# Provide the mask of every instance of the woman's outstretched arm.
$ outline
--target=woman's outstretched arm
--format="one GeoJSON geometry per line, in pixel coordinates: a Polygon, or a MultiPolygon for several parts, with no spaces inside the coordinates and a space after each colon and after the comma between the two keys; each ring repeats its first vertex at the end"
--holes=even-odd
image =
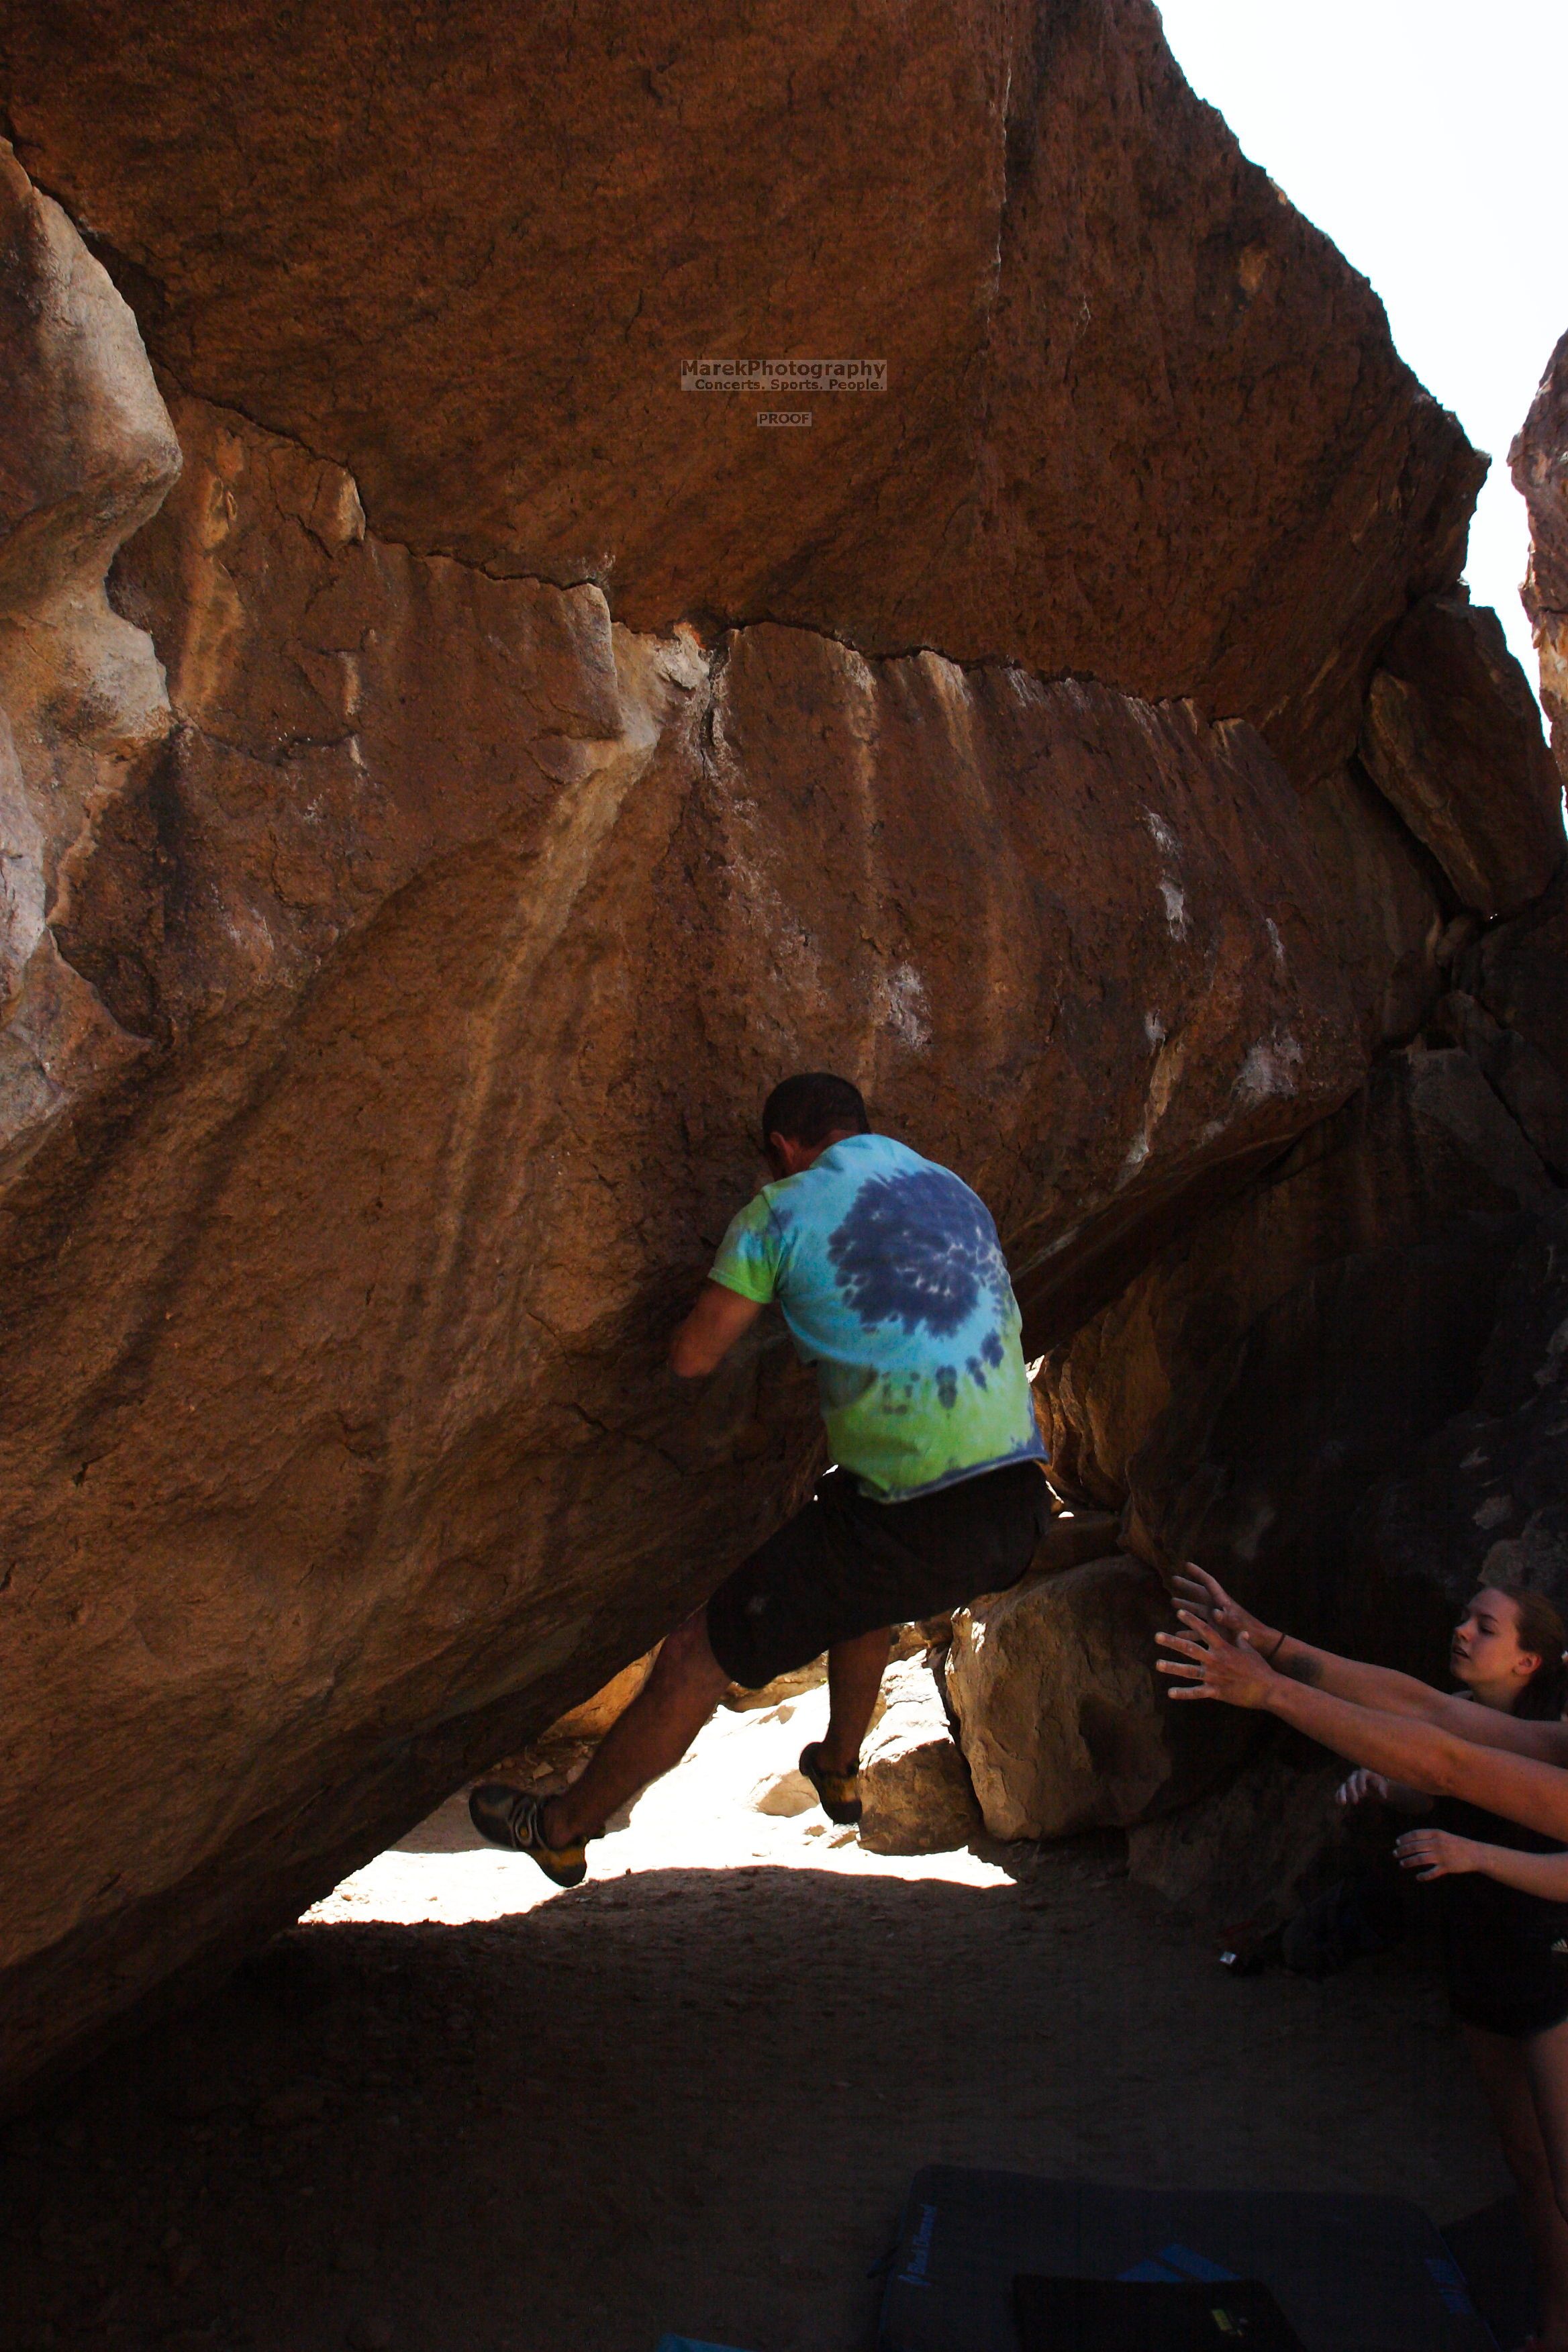
{"type": "Polygon", "coordinates": [[[1238,1605],[1212,1575],[1190,1562],[1173,1580],[1179,1607],[1236,1642],[1245,1633],[1252,1648],[1282,1675],[1365,1708],[1423,1720],[1472,1742],[1501,1748],[1568,1768],[1568,1727],[1557,1721],[1521,1719],[1497,1708],[1480,1707],[1468,1697],[1440,1692],[1410,1675],[1342,1657],[1280,1633],[1238,1605]]]}
{"type": "MultiPolygon", "coordinates": [[[[1218,1628],[1185,1609],[1177,1612],[1186,1632],[1155,1637],[1176,1658],[1160,1661],[1160,1671],[1175,1680],[1172,1700],[1215,1699],[1242,1707],[1268,1711],[1351,1761],[1435,1795],[1452,1795],[1568,1843],[1568,1770],[1463,1737],[1429,1723],[1365,1707],[1276,1672],[1256,1652],[1246,1636],[1233,1642],[1218,1628]]],[[[1476,1716],[1509,1722],[1499,1711],[1475,1707],[1476,1716]]]]}
{"type": "Polygon", "coordinates": [[[1552,1902],[1568,1902],[1568,1853],[1532,1853],[1460,1837],[1451,1832],[1430,1829],[1406,1832],[1395,1842],[1395,1852],[1402,1866],[1425,1881],[1450,1874],[1478,1873],[1527,1894],[1552,1902]]]}

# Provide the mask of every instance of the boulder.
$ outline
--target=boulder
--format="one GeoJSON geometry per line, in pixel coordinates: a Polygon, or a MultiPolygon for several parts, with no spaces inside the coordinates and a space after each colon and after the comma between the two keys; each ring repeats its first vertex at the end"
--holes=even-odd
{"type": "Polygon", "coordinates": [[[1423,1116],[1447,1127],[1457,1169],[1470,1171],[1470,1194],[1448,1193],[1449,1218],[1428,1230],[1319,1262],[1211,1361],[1204,1376],[1183,1381],[1127,1466],[1133,1508],[1164,1561],[1193,1556],[1235,1584],[1267,1614],[1343,1648],[1354,1581],[1345,1564],[1349,1526],[1368,1488],[1419,1449],[1473,1395],[1506,1272],[1552,1193],[1538,1161],[1466,1055],[1424,1055],[1417,1069],[1423,1116]]]}
{"type": "Polygon", "coordinates": [[[953,1736],[937,1675],[921,1657],[893,1664],[884,1680],[881,1712],[863,1748],[860,1778],[864,1810],[858,1843],[873,1851],[892,1855],[947,1852],[968,1844],[984,1828],[965,1759],[953,1736]]]}
{"type": "Polygon", "coordinates": [[[1117,1547],[1121,1523],[1119,1514],[1088,1508],[1065,1508],[1055,1514],[1031,1559],[1028,1573],[1037,1578],[1063,1572],[1109,1556],[1117,1547]]]}
{"type": "Polygon", "coordinates": [[[963,1171],[997,1213],[1037,1351],[1068,1337],[1183,1231],[1345,1103],[1436,968],[1421,860],[1345,778],[1374,654],[1411,602],[1452,587],[1479,462],[1394,354],[1376,299],[1184,87],[1146,0],[1097,0],[1038,19],[964,5],[887,24],[792,0],[772,16],[620,8],[562,37],[483,0],[454,28],[339,0],[286,20],[241,0],[16,0],[0,63],[2,116],[62,210],[7,166],[0,358],[0,520],[6,812],[0,1247],[1,2094],[242,1951],[643,1653],[803,1495],[819,1456],[812,1393],[770,1320],[693,1405],[665,1377],[664,1339],[755,1174],[756,1105],[790,1066],[845,1068],[887,1128],[963,1171]],[[757,430],[751,397],[681,392],[680,361],[778,353],[887,359],[887,392],[815,395],[809,429],[757,430]]]}
{"type": "Polygon", "coordinates": [[[1152,699],[1192,693],[1210,715],[1249,717],[1309,782],[1353,748],[1370,654],[1415,598],[1457,580],[1482,461],[1395,356],[1375,292],[1289,204],[1180,77],[1150,0],[1089,0],[1042,12],[924,0],[895,16],[790,0],[755,16],[711,0],[613,0],[565,30],[489,0],[416,23],[385,0],[322,0],[300,16],[224,0],[10,0],[0,100],[26,166],[86,223],[135,307],[166,379],[345,467],[379,539],[511,575],[604,588],[622,622],[658,636],[693,614],[822,627],[873,654],[928,645],[954,658],[1096,677],[1152,699]],[[886,391],[683,390],[683,365],[777,358],[885,362],[886,391]],[[780,407],[812,418],[806,429],[757,429],[780,407]],[[216,86],[244,90],[238,110],[213,109],[216,86]]]}
{"type": "MultiPolygon", "coordinates": [[[[1435,1013],[1434,1029],[1467,1053],[1513,1118],[1524,1138],[1556,1181],[1568,1180],[1568,1077],[1530,1037],[1497,1020],[1483,1003],[1457,989],[1442,999],[1435,1013]]],[[[1568,965],[1563,966],[1563,978],[1568,982],[1568,965]]]]}
{"type": "Polygon", "coordinates": [[[1539,709],[1522,670],[1509,651],[1495,613],[1470,605],[1464,593],[1426,599],[1408,614],[1386,646],[1370,686],[1360,748],[1368,772],[1412,832],[1431,851],[1462,904],[1488,916],[1513,914],[1542,894],[1564,861],[1561,782],[1542,732],[1539,709]]]}
{"type": "Polygon", "coordinates": [[[1504,1578],[1544,1591],[1568,1616],[1568,1202],[1559,1202],[1517,1255],[1505,1275],[1473,1397],[1367,1493],[1349,1532],[1344,1583],[1348,1636],[1363,1654],[1409,1664],[1436,1681],[1445,1676],[1448,1633],[1465,1600],[1486,1578],[1504,1578]]]}
{"type": "Polygon", "coordinates": [[[563,1785],[575,1778],[599,1741],[645,1685],[658,1654],[658,1645],[609,1679],[596,1693],[556,1719],[522,1750],[490,1760],[476,1777],[517,1782],[527,1788],[563,1785]]]}
{"type": "MultiPolygon", "coordinates": [[[[1556,1198],[1545,1167],[1470,1056],[1452,1048],[1433,1051],[1420,1042],[1379,1062],[1364,1089],[1285,1154],[1247,1193],[1195,1223],[1114,1301],[1046,1359],[1037,1385],[1055,1481],[1110,1509],[1123,1509],[1135,1486],[1154,1527],[1163,1526],[1171,1496],[1164,1481],[1197,1476],[1208,1444],[1206,1414],[1244,1406],[1264,1331],[1263,1318],[1326,1312],[1331,1291],[1352,1314],[1359,1286],[1377,1277],[1385,1307],[1402,1287],[1412,1300],[1396,1320],[1413,1341],[1436,1300],[1420,1297],[1440,1258],[1453,1307],[1468,1296],[1447,1371],[1427,1360],[1394,1391],[1412,1400],[1423,1385],[1439,1382],[1430,1409],[1440,1421],[1473,1378],[1502,1265],[1530,1221],[1556,1198]],[[1158,1472],[1151,1457],[1135,1481],[1133,1462],[1163,1425],[1158,1472]],[[1284,1303],[1309,1281],[1318,1307],[1284,1303]],[[1405,1258],[1409,1250],[1437,1251],[1439,1257],[1405,1258]]],[[[1263,1449],[1291,1446],[1311,1412],[1330,1408],[1337,1379],[1352,1370],[1357,1341],[1346,1331],[1343,1343],[1281,1375],[1278,1421],[1263,1449]]],[[[1184,1521],[1167,1528],[1171,1546],[1197,1538],[1184,1521]]],[[[1373,1348],[1397,1346],[1392,1328],[1373,1348]]],[[[1353,1451],[1363,1440],[1346,1427],[1353,1451]]]]}
{"type": "Polygon", "coordinates": [[[1509,454],[1513,482],[1526,501],[1532,549],[1523,593],[1539,662],[1542,700],[1551,724],[1552,744],[1561,775],[1568,781],[1568,336],[1566,332],[1553,352],[1525,422],[1509,454]]]}
{"type": "Polygon", "coordinates": [[[1264,1932],[1279,1926],[1335,1875],[1335,1865],[1345,1852],[1344,1825],[1333,1798],[1347,1768],[1300,1743],[1267,1740],[1231,1780],[1177,1812],[1133,1827],[1128,1837],[1128,1875],[1214,1927],[1264,1932]]]}
{"type": "Polygon", "coordinates": [[[1008,669],[966,672],[930,653],[882,663],[799,628],[643,638],[612,624],[604,599],[416,555],[363,528],[350,478],[229,415],[181,402],[182,480],[116,567],[116,601],[163,659],[178,730],[153,774],[131,775],[79,848],[54,940],[136,1058],[40,1135],[5,1215],[4,1510],[14,1629],[4,1654],[13,1790],[51,1786],[56,1805],[0,1804],[17,2074],[131,2006],[162,1979],[261,1935],[642,1653],[791,1507],[817,1459],[812,1394],[769,1323],[693,1407],[666,1381],[663,1339],[756,1173],[749,1131],[765,1087],[787,1066],[840,1066],[867,1087],[879,1120],[969,1176],[997,1213],[1032,1330],[1050,1336],[1121,1285],[1208,1186],[1237,1183],[1356,1086],[1365,1023],[1324,947],[1332,917],[1292,786],[1252,730],[1008,669]]]}
{"type": "Polygon", "coordinates": [[[1568,877],[1560,877],[1537,903],[1515,919],[1491,926],[1463,950],[1453,964],[1453,980],[1499,1024],[1549,1066],[1559,1085],[1568,1088],[1568,877]]]}
{"type": "Polygon", "coordinates": [[[78,1093],[109,1085],[137,1062],[142,1046],[108,1014],[91,984],[60,950],[52,920],[69,898],[74,862],[90,842],[97,819],[146,775],[174,721],[151,639],[110,608],[104,572],[119,544],[154,511],[180,467],[180,451],[131,312],[58,206],[34,188],[0,140],[0,1190],[68,1112],[78,1093]]]}
{"type": "Polygon", "coordinates": [[[1173,1623],[1161,1579],[1137,1560],[1119,1555],[1046,1578],[1032,1578],[956,1615],[946,1672],[947,1695],[986,1829],[998,1839],[1054,1838],[1098,1827],[1126,1826],[1188,1799],[1236,1752],[1235,1717],[1226,1723],[1218,1709],[1171,1709],[1155,1667],[1154,1633],[1173,1623]]]}
{"type": "Polygon", "coordinates": [[[1321,780],[1304,798],[1302,813],[1312,839],[1315,860],[1331,883],[1331,951],[1361,1009],[1368,1051],[1409,1042],[1423,1029],[1446,982],[1445,962],[1452,961],[1448,892],[1440,870],[1367,778],[1359,762],[1352,761],[1321,780]]]}

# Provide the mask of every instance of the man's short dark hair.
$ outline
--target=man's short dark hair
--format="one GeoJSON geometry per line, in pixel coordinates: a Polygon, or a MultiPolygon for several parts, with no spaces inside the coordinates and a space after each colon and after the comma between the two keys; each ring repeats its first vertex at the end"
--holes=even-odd
{"type": "Polygon", "coordinates": [[[761,1121],[764,1150],[774,1133],[810,1149],[837,1131],[869,1132],[869,1122],[862,1096],[854,1085],[828,1072],[813,1072],[791,1076],[775,1087],[765,1102],[761,1121]]]}

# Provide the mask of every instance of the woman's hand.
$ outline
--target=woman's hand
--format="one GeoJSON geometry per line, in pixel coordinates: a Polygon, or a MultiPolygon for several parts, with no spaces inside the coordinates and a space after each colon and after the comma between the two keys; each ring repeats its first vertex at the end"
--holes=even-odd
{"type": "Polygon", "coordinates": [[[1245,1708],[1261,1708],[1268,1706],[1270,1689],[1281,1680],[1255,1651],[1244,1628],[1234,1641],[1212,1622],[1184,1607],[1176,1612],[1186,1634],[1156,1634],[1157,1643],[1179,1654],[1175,1661],[1159,1660],[1156,1670],[1183,1683],[1168,1694],[1173,1700],[1215,1699],[1245,1708]]]}
{"type": "Polygon", "coordinates": [[[1191,1610],[1198,1618],[1215,1626],[1234,1642],[1245,1634],[1254,1645],[1268,1648],[1278,1637],[1275,1630],[1234,1601],[1214,1576],[1193,1562],[1185,1562],[1183,1570],[1172,1578],[1173,1589],[1178,1608],[1191,1610]]]}
{"type": "Polygon", "coordinates": [[[1384,1776],[1365,1768],[1358,1768],[1348,1776],[1336,1791],[1335,1803],[1346,1808],[1370,1801],[1386,1804],[1390,1801],[1390,1783],[1384,1776]]]}
{"type": "Polygon", "coordinates": [[[1394,1851],[1402,1867],[1414,1872],[1420,1880],[1434,1880],[1447,1874],[1471,1873],[1479,1868],[1481,1850],[1476,1843],[1440,1830],[1424,1829],[1405,1832],[1395,1843],[1394,1851]]]}

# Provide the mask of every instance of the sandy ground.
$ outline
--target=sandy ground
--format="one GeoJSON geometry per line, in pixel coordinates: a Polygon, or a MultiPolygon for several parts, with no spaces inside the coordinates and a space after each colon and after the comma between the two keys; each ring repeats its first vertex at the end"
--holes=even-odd
{"type": "Polygon", "coordinates": [[[5,2352],[162,2345],[169,2352],[651,2352],[666,2327],[752,2352],[861,2352],[875,2321],[876,2280],[911,2172],[934,2160],[1132,2182],[1375,2190],[1412,2196],[1442,2223],[1500,2194],[1504,2180],[1436,1980],[1406,1958],[1388,1958],[1319,1987],[1279,1974],[1237,1982],[1216,1967],[1212,1944],[1126,1876],[1114,1840],[901,1859],[868,1855],[814,1811],[758,1812],[802,1801],[789,1767],[826,1712],[818,1691],[789,1709],[718,1717],[685,1763],[593,1852],[589,1884],[559,1895],[526,1860],[476,1848],[459,1800],[350,1881],[198,2011],[99,2063],[46,2110],[0,2134],[0,2342],[5,2352]]]}

